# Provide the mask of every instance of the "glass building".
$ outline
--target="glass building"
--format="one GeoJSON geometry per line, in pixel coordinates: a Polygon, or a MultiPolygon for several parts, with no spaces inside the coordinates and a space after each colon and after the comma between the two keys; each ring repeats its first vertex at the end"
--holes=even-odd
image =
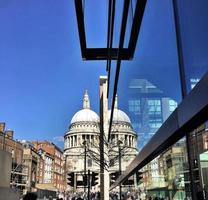
{"type": "Polygon", "coordinates": [[[204,0],[196,1],[192,0],[186,1],[174,0],[170,1],[164,0],[153,1],[139,0],[114,1],[110,0],[108,6],[108,14],[107,38],[104,48],[87,48],[83,22],[81,8],[82,2],[77,0],[76,7],[82,56],[86,60],[106,60],[106,67],[108,75],[108,99],[112,109],[111,119],[112,119],[116,93],[118,94],[121,106],[130,117],[139,136],[138,144],[141,150],[138,155],[125,171],[110,188],[113,189],[133,174],[139,171],[142,172],[142,179],[139,183],[137,190],[141,198],[157,197],[169,199],[206,199],[208,192],[208,133],[207,129],[208,111],[208,28],[207,24],[208,14],[208,1],[204,0]]]}
{"type": "Polygon", "coordinates": [[[162,91],[146,79],[132,79],[128,87],[129,96],[128,101],[124,104],[128,104],[128,110],[131,116],[132,124],[134,128],[138,134],[138,148],[141,149],[149,140],[160,127],[164,121],[168,118],[172,111],[174,111],[177,106],[177,102],[170,98],[162,91]]]}

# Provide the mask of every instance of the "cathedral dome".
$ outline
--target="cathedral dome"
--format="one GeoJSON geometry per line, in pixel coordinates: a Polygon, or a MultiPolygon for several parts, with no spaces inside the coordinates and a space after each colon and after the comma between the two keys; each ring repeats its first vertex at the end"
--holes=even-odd
{"type": "MultiPolygon", "coordinates": [[[[117,94],[116,96],[114,110],[113,117],[113,121],[114,123],[121,122],[126,122],[131,124],[131,123],[130,119],[126,113],[119,109],[118,108],[118,103],[117,94]]],[[[110,121],[111,110],[108,111],[108,117],[110,121]]]]}
{"type": "Polygon", "coordinates": [[[90,102],[89,97],[87,92],[86,90],[83,100],[83,109],[79,111],[72,117],[71,124],[73,123],[80,122],[94,122],[99,123],[99,117],[95,112],[90,109],[90,102]]]}
{"type": "Polygon", "coordinates": [[[83,109],[81,110],[76,113],[75,114],[72,119],[71,122],[71,124],[77,122],[95,122],[99,123],[99,116],[93,111],[89,109],[83,109]]]}
{"type": "MultiPolygon", "coordinates": [[[[126,113],[121,110],[120,110],[116,108],[114,109],[113,118],[113,122],[115,123],[120,122],[124,122],[131,123],[130,119],[126,113]]],[[[108,115],[109,115],[109,119],[110,119],[111,111],[112,110],[109,110],[108,115]]]]}

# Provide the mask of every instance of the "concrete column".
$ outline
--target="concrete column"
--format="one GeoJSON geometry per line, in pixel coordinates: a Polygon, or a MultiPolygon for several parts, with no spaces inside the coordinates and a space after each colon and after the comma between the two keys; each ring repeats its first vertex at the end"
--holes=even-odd
{"type": "Polygon", "coordinates": [[[132,136],[132,147],[134,147],[134,136],[132,136]]]}
{"type": "Polygon", "coordinates": [[[71,138],[70,135],[68,139],[69,143],[69,146],[67,147],[71,147],[71,138]]]}
{"type": "Polygon", "coordinates": [[[109,184],[110,186],[109,177],[109,173],[107,169],[105,168],[108,166],[104,166],[104,161],[109,164],[109,160],[108,156],[103,152],[107,152],[107,148],[106,144],[101,141],[105,140],[108,141],[108,127],[109,129],[108,120],[108,108],[107,89],[107,77],[102,76],[101,78],[100,76],[100,127],[101,125],[100,131],[101,129],[100,138],[101,136],[100,143],[100,184],[101,200],[109,200],[109,184]]]}
{"type": "Polygon", "coordinates": [[[74,146],[77,146],[77,139],[75,135],[74,138],[74,146]]]}
{"type": "Polygon", "coordinates": [[[68,148],[68,137],[67,135],[65,142],[65,148],[68,148]]]}
{"type": "Polygon", "coordinates": [[[78,137],[80,137],[80,142],[81,146],[83,144],[83,140],[82,137],[83,139],[83,134],[82,134],[78,137]]]}

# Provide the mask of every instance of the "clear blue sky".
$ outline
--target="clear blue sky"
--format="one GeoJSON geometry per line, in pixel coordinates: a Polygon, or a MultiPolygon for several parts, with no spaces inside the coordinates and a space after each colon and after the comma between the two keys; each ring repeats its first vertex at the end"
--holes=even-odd
{"type": "MultiPolygon", "coordinates": [[[[74,0],[34,0],[0,0],[0,73],[1,79],[0,90],[1,94],[0,101],[0,121],[6,122],[8,128],[15,130],[15,138],[28,140],[45,139],[56,142],[56,137],[63,136],[67,130],[71,119],[74,113],[82,108],[82,98],[85,89],[88,89],[91,100],[91,106],[98,114],[99,110],[99,76],[106,74],[105,68],[106,66],[105,62],[85,61],[81,60],[81,55],[74,4],[74,0]]],[[[127,61],[122,63],[118,94],[120,97],[119,102],[126,102],[121,99],[126,98],[122,91],[122,87],[128,87],[129,81],[133,78],[143,78],[147,79],[165,93],[169,97],[179,102],[181,99],[175,38],[175,34],[171,1],[163,0],[153,1],[149,0],[147,4],[136,50],[135,56],[133,61],[127,61]]],[[[106,46],[107,29],[107,1],[90,0],[85,2],[85,15],[87,38],[87,44],[91,47],[102,47],[106,46]]],[[[119,20],[121,15],[122,1],[117,1],[116,21],[114,42],[118,43],[119,33],[119,20]]],[[[190,23],[184,23],[191,28],[188,33],[197,34],[201,26],[195,30],[190,23]]],[[[131,17],[128,21],[127,37],[129,34],[129,24],[131,24],[131,17]]],[[[202,44],[203,37],[196,37],[200,39],[196,44],[202,44]]],[[[188,42],[191,36],[185,36],[188,42]]],[[[120,103],[121,108],[127,107],[120,103]]],[[[188,48],[191,50],[199,48],[188,48]]],[[[200,24],[193,20],[195,24],[200,24]]],[[[190,74],[189,77],[195,77],[190,74]]]]}
{"type": "MultiPolygon", "coordinates": [[[[63,0],[59,1],[55,0],[46,1],[40,0],[20,0],[16,1],[12,0],[1,0],[0,3],[0,71],[1,80],[0,89],[1,93],[0,102],[0,121],[5,122],[7,127],[15,131],[14,137],[17,139],[36,140],[47,139],[55,142],[54,137],[63,136],[69,125],[72,115],[82,107],[82,99],[85,89],[88,89],[91,100],[92,108],[98,113],[99,91],[99,76],[105,74],[105,62],[90,62],[82,61],[80,49],[74,5],[74,1],[70,0],[63,0]]],[[[104,37],[106,38],[106,33],[101,31],[104,37]]]]}

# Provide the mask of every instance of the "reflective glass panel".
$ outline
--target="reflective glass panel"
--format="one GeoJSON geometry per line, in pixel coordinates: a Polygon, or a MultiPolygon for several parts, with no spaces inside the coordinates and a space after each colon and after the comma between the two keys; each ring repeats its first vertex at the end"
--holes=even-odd
{"type": "Polygon", "coordinates": [[[187,139],[183,138],[172,146],[170,147],[146,165],[140,170],[139,176],[137,176],[137,185],[135,193],[138,199],[165,199],[174,200],[172,199],[182,200],[187,199],[191,197],[190,188],[189,168],[188,161],[186,146],[186,140],[187,139]]]}
{"type": "Polygon", "coordinates": [[[205,123],[198,127],[189,134],[189,143],[191,159],[191,168],[193,176],[193,184],[196,189],[194,192],[195,198],[196,196],[199,200],[202,196],[205,200],[205,197],[208,198],[208,148],[208,122],[205,123]]]}
{"type": "Polygon", "coordinates": [[[185,72],[187,88],[188,92],[192,89],[201,78],[206,71],[207,73],[208,67],[208,28],[207,24],[208,14],[208,1],[204,0],[200,0],[196,1],[195,0],[183,1],[177,0],[176,2],[178,6],[179,23],[180,35],[181,36],[183,59],[185,67],[185,72]]]}
{"type": "Polygon", "coordinates": [[[172,5],[170,1],[160,0],[158,1],[147,1],[146,7],[138,40],[134,57],[132,61],[122,61],[118,87],[118,108],[125,112],[129,117],[135,132],[137,132],[138,137],[137,146],[140,150],[144,146],[173,111],[181,100],[181,94],[179,76],[177,57],[176,40],[175,35],[174,22],[172,5]]]}

